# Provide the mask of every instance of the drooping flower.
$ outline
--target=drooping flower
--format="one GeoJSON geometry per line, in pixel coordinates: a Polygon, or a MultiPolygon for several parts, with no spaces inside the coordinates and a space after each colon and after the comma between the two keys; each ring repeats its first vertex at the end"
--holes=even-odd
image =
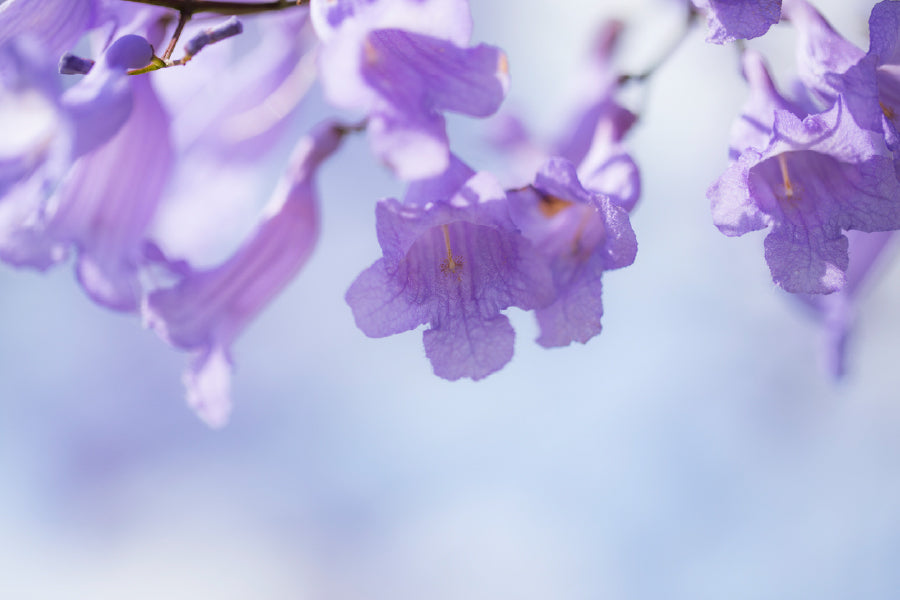
{"type": "Polygon", "coordinates": [[[785,0],[784,16],[798,32],[797,47],[797,72],[799,78],[806,86],[830,105],[834,102],[838,95],[846,91],[839,78],[863,58],[865,52],[838,34],[817,9],[804,0],[785,0]]]}
{"type": "Polygon", "coordinates": [[[539,343],[546,347],[565,346],[574,341],[585,343],[600,332],[603,311],[601,299],[601,277],[605,271],[624,267],[633,263],[637,249],[637,242],[626,211],[602,194],[587,191],[580,183],[574,165],[562,158],[553,158],[539,171],[533,185],[509,193],[509,200],[514,221],[525,237],[531,240],[552,270],[556,299],[549,305],[535,310],[540,329],[539,343]]]}
{"type": "Polygon", "coordinates": [[[265,216],[257,228],[231,257],[211,269],[195,270],[183,261],[164,260],[158,251],[151,249],[157,260],[163,260],[178,282],[173,286],[159,289],[149,294],[143,308],[145,323],[171,345],[194,352],[194,357],[184,377],[188,403],[208,425],[215,427],[224,425],[231,410],[230,391],[231,360],[230,346],[248,324],[294,277],[309,258],[318,236],[319,224],[314,178],[320,164],[337,149],[344,132],[341,127],[329,122],[320,125],[297,144],[289,166],[265,211],[265,216]]]}
{"type": "Polygon", "coordinates": [[[779,21],[781,14],[781,0],[692,0],[695,6],[706,13],[708,32],[706,41],[718,44],[722,44],[739,39],[751,39],[764,35],[770,27],[779,21]]]}
{"type": "Polygon", "coordinates": [[[54,146],[60,150],[28,178],[18,182],[0,202],[0,258],[12,264],[44,269],[65,257],[71,248],[78,252],[77,272],[80,282],[93,300],[116,310],[135,310],[139,303],[138,268],[143,235],[152,218],[172,161],[167,135],[168,121],[147,77],[128,77],[127,70],[146,65],[152,55],[149,43],[141,36],[127,35],[117,39],[87,76],[57,101],[61,126],[57,133],[65,139],[54,146]]]}
{"type": "Polygon", "coordinates": [[[447,172],[434,179],[412,185],[404,202],[391,199],[380,201],[376,208],[378,237],[384,256],[359,275],[345,296],[359,328],[369,337],[384,337],[430,324],[424,335],[425,350],[436,375],[451,380],[467,377],[478,380],[500,369],[513,357],[514,330],[502,310],[513,305],[528,310],[547,305],[553,298],[553,281],[548,266],[529,240],[522,236],[509,217],[505,194],[490,174],[474,172],[454,158],[447,172]]]}
{"type": "Polygon", "coordinates": [[[771,226],[765,241],[765,255],[775,283],[789,292],[813,294],[831,293],[845,286],[849,242],[842,232],[849,230],[870,232],[894,230],[900,227],[900,185],[895,176],[890,154],[879,135],[860,129],[839,96],[830,110],[803,118],[791,110],[789,102],[776,93],[761,61],[747,60],[744,67],[751,85],[760,85],[748,106],[746,120],[760,127],[756,134],[745,128],[736,142],[738,157],[708,192],[715,224],[725,235],[736,236],[771,226]],[[764,147],[759,144],[770,121],[771,133],[764,147]],[[770,99],[767,117],[765,98],[770,99]]]}
{"type": "Polygon", "coordinates": [[[450,160],[443,112],[448,111],[484,118],[497,110],[508,88],[508,67],[505,54],[497,48],[485,44],[468,48],[471,25],[468,4],[462,0],[378,0],[361,3],[348,0],[341,2],[311,2],[313,23],[323,43],[319,59],[319,71],[327,99],[339,107],[364,111],[368,118],[368,132],[374,153],[402,178],[412,180],[435,176],[446,170],[450,160]]]}
{"type": "Polygon", "coordinates": [[[900,174],[900,7],[896,2],[882,1],[873,7],[869,20],[870,46],[866,53],[835,32],[815,8],[802,0],[791,0],[786,6],[786,12],[801,34],[799,53],[800,70],[805,82],[830,101],[840,95],[859,126],[883,136],[894,154],[898,174],[900,174]]]}

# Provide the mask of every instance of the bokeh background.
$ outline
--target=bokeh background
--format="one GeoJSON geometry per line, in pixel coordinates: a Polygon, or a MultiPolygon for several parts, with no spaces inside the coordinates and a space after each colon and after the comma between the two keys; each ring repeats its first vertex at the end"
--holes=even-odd
{"type": "MultiPolygon", "coordinates": [[[[45,275],[0,269],[0,599],[582,599],[897,598],[900,594],[900,371],[898,367],[900,264],[887,264],[865,298],[850,349],[848,378],[836,383],[822,369],[821,327],[773,285],[762,256],[762,234],[726,239],[712,226],[704,191],[725,167],[728,130],[745,97],[734,48],[708,46],[698,30],[669,58],[640,100],[644,109],[630,145],[643,170],[644,195],[632,219],[641,246],[634,266],[605,275],[604,333],[586,345],[548,351],[536,346],[532,315],[510,311],[517,333],[516,356],[506,368],[481,382],[446,382],[433,377],[417,332],[372,341],[357,331],[342,295],[355,275],[378,257],[372,201],[401,189],[369,156],[364,139],[351,140],[320,174],[324,229],[316,255],[298,278],[237,342],[232,424],[211,432],[184,405],[180,374],[187,359],[130,318],[91,305],[65,266],[45,275]]],[[[586,1],[493,0],[473,3],[477,39],[503,46],[509,56],[514,82],[507,105],[546,136],[562,126],[594,32],[604,16],[619,15],[632,26],[622,60],[636,68],[653,60],[678,33],[676,0],[586,1]]],[[[815,1],[840,31],[864,47],[870,2],[815,1]]],[[[452,140],[462,157],[476,164],[500,165],[483,144],[484,124],[452,119],[452,140]]],[[[791,72],[793,33],[786,27],[751,45],[767,52],[780,74],[791,72]]],[[[327,111],[315,90],[294,126],[300,133],[327,111]]],[[[272,186],[281,162],[260,166],[272,186]]]]}

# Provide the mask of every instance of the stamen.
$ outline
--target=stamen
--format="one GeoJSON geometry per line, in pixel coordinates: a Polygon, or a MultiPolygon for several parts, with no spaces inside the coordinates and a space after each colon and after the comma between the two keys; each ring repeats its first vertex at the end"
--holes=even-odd
{"type": "Polygon", "coordinates": [[[538,207],[542,214],[546,217],[550,218],[554,216],[572,205],[572,201],[566,200],[549,194],[545,194],[538,192],[540,200],[538,207]]]}
{"type": "Polygon", "coordinates": [[[883,102],[879,102],[879,104],[885,117],[890,120],[894,120],[896,113],[892,107],[885,105],[883,102]]]}
{"type": "Polygon", "coordinates": [[[440,270],[445,275],[452,273],[456,275],[458,281],[461,279],[460,273],[457,271],[460,271],[464,265],[462,257],[458,255],[454,257],[453,255],[450,241],[449,230],[446,224],[441,226],[448,258],[440,264],[440,270]]]}
{"type": "Polygon", "coordinates": [[[785,193],[788,200],[792,200],[794,195],[792,183],[790,179],[786,158],[784,154],[780,154],[777,156],[784,184],[785,193]]]}

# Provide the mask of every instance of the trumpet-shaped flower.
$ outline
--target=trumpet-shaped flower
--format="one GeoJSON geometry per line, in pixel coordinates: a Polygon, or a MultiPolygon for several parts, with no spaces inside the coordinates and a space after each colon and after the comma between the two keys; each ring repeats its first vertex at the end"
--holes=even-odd
{"type": "Polygon", "coordinates": [[[533,242],[552,271],[556,298],[550,305],[535,310],[540,329],[539,343],[546,347],[565,346],[574,341],[584,343],[601,332],[602,301],[601,277],[605,271],[624,267],[633,263],[637,249],[637,242],[626,211],[602,194],[586,191],[580,182],[574,166],[566,159],[556,158],[550,160],[538,173],[532,186],[509,193],[509,200],[514,220],[525,236],[533,242]]]}
{"type": "Polygon", "coordinates": [[[528,310],[548,304],[554,296],[551,271],[529,240],[522,236],[509,217],[505,195],[493,178],[484,172],[473,176],[472,171],[454,159],[448,172],[437,178],[411,186],[405,202],[387,198],[376,206],[377,230],[384,256],[358,276],[345,295],[359,328],[369,337],[383,337],[430,324],[424,335],[425,350],[436,375],[453,381],[462,377],[481,379],[503,367],[513,356],[514,330],[501,311],[513,305],[528,310]]]}
{"type": "Polygon", "coordinates": [[[900,186],[895,176],[890,154],[879,136],[859,128],[840,97],[829,111],[802,118],[786,107],[788,103],[775,92],[768,77],[752,71],[765,68],[759,63],[745,65],[751,84],[766,86],[749,103],[745,121],[757,124],[757,133],[744,129],[737,139],[739,156],[708,192],[716,225],[725,235],[736,236],[771,226],[771,230],[765,241],[765,255],[775,283],[789,292],[819,294],[837,291],[844,286],[848,259],[848,242],[842,231],[855,230],[870,232],[892,230],[900,227],[900,186]],[[760,145],[770,121],[771,133],[765,146],[760,145]],[[771,98],[767,117],[764,100],[771,98]]]}
{"type": "Polygon", "coordinates": [[[184,377],[187,390],[188,403],[209,426],[224,426],[231,409],[229,390],[231,369],[230,346],[244,328],[294,277],[309,257],[318,237],[319,223],[314,177],[320,164],[337,149],[344,129],[327,122],[299,141],[290,165],[273,196],[258,227],[232,256],[218,266],[196,271],[182,261],[166,261],[178,281],[174,286],[157,290],[149,294],[143,309],[145,322],[171,345],[196,353],[184,377]]]}

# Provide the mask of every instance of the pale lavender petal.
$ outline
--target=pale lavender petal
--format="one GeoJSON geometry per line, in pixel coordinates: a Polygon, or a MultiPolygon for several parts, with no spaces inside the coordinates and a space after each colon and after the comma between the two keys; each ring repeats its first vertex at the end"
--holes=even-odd
{"type": "Polygon", "coordinates": [[[813,111],[813,107],[802,106],[787,99],[777,90],[761,54],[748,49],[742,56],[743,73],[750,89],[750,97],[742,108],[741,114],[732,127],[729,153],[732,160],[736,160],[741,153],[750,148],[762,151],[770,144],[776,109],[788,111],[802,118],[813,111]]]}
{"type": "Polygon", "coordinates": [[[781,14],[781,0],[692,0],[696,6],[706,11],[708,31],[707,41],[718,44],[722,44],[739,39],[751,39],[765,34],[771,26],[779,21],[781,14]]]}
{"type": "Polygon", "coordinates": [[[805,0],[784,0],[784,15],[798,31],[798,73],[802,81],[809,87],[819,92],[830,102],[841,92],[838,75],[845,72],[863,58],[864,52],[837,33],[818,11],[805,0]]]}
{"type": "Polygon", "coordinates": [[[384,110],[368,118],[367,133],[373,153],[401,179],[413,181],[432,177],[443,172],[448,168],[450,157],[449,145],[444,118],[436,113],[420,114],[414,119],[391,110],[384,110]]]}
{"type": "Polygon", "coordinates": [[[401,262],[392,272],[387,271],[385,259],[380,259],[358,276],[347,291],[345,299],[352,308],[356,325],[369,337],[383,337],[414,329],[420,325],[428,323],[432,317],[433,306],[424,302],[416,302],[421,293],[409,283],[424,275],[418,272],[422,265],[416,262],[401,262]]]}
{"type": "Polygon", "coordinates": [[[226,350],[220,347],[216,347],[194,358],[183,378],[187,393],[187,403],[210,428],[220,428],[227,424],[232,408],[230,397],[232,362],[226,350]]]}
{"type": "Polygon", "coordinates": [[[170,344],[199,354],[186,376],[189,401],[211,425],[223,423],[229,409],[228,389],[230,374],[230,361],[227,356],[230,345],[251,320],[292,280],[309,258],[318,237],[319,226],[317,202],[314,187],[314,175],[321,162],[336,150],[343,134],[339,127],[325,122],[298,143],[288,169],[265,212],[265,218],[240,248],[222,264],[206,270],[186,270],[184,263],[176,262],[173,270],[181,279],[172,287],[157,290],[149,294],[143,308],[145,322],[170,344]]]}
{"type": "Polygon", "coordinates": [[[133,310],[138,307],[141,294],[138,272],[146,231],[154,215],[171,170],[173,159],[168,133],[168,117],[159,102],[148,78],[139,76],[128,79],[135,100],[132,115],[109,142],[77,160],[49,206],[47,232],[62,245],[73,244],[79,251],[77,270],[80,281],[94,301],[117,310],[133,310]]]}
{"type": "Polygon", "coordinates": [[[46,181],[41,177],[35,176],[20,182],[7,191],[0,202],[0,260],[17,267],[27,267],[44,270],[52,266],[66,257],[67,249],[46,233],[44,220],[42,220],[45,201],[48,194],[46,181]]]}
{"type": "Polygon", "coordinates": [[[472,27],[468,0],[310,0],[310,15],[317,34],[324,42],[331,42],[337,33],[349,30],[366,31],[377,29],[395,28],[419,33],[451,41],[460,46],[468,45],[472,27]]]}
{"type": "Polygon", "coordinates": [[[330,102],[343,108],[364,110],[369,117],[368,131],[374,152],[403,179],[420,179],[440,174],[448,165],[449,153],[442,111],[452,111],[482,118],[496,111],[508,88],[508,67],[505,56],[499,49],[484,45],[466,49],[444,39],[397,29],[376,29],[358,37],[354,35],[339,35],[323,47],[319,60],[319,70],[326,95],[330,102]]]}
{"type": "Polygon", "coordinates": [[[738,236],[765,228],[772,222],[751,195],[748,182],[750,168],[760,161],[761,154],[751,148],[741,155],[738,161],[731,164],[720,178],[710,186],[706,196],[710,199],[713,222],[722,233],[730,237],[738,236]]]}
{"type": "Polygon", "coordinates": [[[540,334],[536,342],[545,347],[564,347],[574,342],[585,343],[602,331],[601,319],[603,311],[601,295],[602,291],[601,277],[603,273],[603,265],[597,261],[586,261],[578,274],[578,285],[568,285],[559,290],[557,299],[547,307],[535,310],[535,314],[540,328],[540,334]]]}
{"type": "Polygon", "coordinates": [[[153,55],[152,47],[146,39],[140,36],[130,34],[118,38],[105,53],[102,60],[78,83],[63,94],[61,104],[74,128],[74,140],[71,154],[74,159],[95,149],[105,143],[119,130],[129,117],[133,108],[134,85],[127,74],[127,70],[147,66],[153,55]]]}
{"type": "Polygon", "coordinates": [[[513,357],[515,333],[506,316],[500,315],[490,319],[485,319],[463,315],[449,315],[446,323],[436,323],[433,328],[424,332],[423,339],[426,355],[432,364],[435,375],[451,381],[466,377],[476,380],[482,379],[501,368],[513,357]]]}
{"type": "Polygon", "coordinates": [[[43,49],[56,61],[63,52],[71,49],[83,34],[96,24],[98,9],[96,0],[41,0],[40,5],[34,0],[7,0],[0,5],[0,46],[17,36],[29,36],[39,41],[43,49]]]}
{"type": "Polygon", "coordinates": [[[0,196],[4,195],[10,187],[31,176],[56,155],[60,157],[68,152],[68,125],[58,106],[61,91],[52,64],[41,54],[41,50],[25,42],[0,46],[0,129],[3,133],[0,137],[0,196]]]}
{"type": "Polygon", "coordinates": [[[371,32],[365,40],[365,61],[362,69],[363,77],[386,101],[401,112],[414,113],[425,107],[431,110],[456,112],[477,117],[488,117],[498,109],[508,87],[508,74],[504,52],[495,47],[482,44],[471,48],[462,48],[444,40],[395,29],[382,29],[371,32]]]}

